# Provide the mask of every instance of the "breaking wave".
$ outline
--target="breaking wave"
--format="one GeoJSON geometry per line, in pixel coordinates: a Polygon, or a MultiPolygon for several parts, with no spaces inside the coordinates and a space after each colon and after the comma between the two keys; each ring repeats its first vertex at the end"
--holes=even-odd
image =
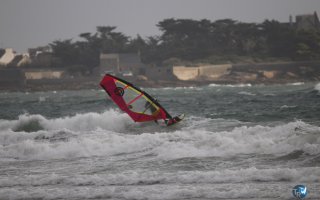
{"type": "Polygon", "coordinates": [[[319,94],[320,92],[320,83],[319,83],[315,85],[314,89],[318,91],[319,94]]]}
{"type": "Polygon", "coordinates": [[[203,119],[207,125],[203,126],[202,121],[185,120],[180,127],[171,128],[163,127],[153,124],[146,128],[137,123],[133,123],[127,115],[114,110],[109,110],[102,113],[92,113],[80,114],[70,117],[48,119],[40,115],[21,115],[18,120],[0,120],[0,157],[11,159],[49,159],[96,156],[115,156],[121,154],[136,154],[140,156],[152,155],[159,159],[168,160],[192,157],[228,157],[251,154],[283,156],[299,151],[309,155],[320,155],[320,128],[300,121],[274,126],[264,126],[258,125],[252,126],[238,125],[240,123],[218,120],[203,119]],[[209,128],[222,124],[233,126],[222,130],[213,130],[209,128]],[[133,127],[138,127],[136,133],[132,133],[133,127]]]}
{"type": "MultiPolygon", "coordinates": [[[[310,181],[317,182],[317,177],[319,177],[319,167],[315,167],[300,169],[283,168],[267,169],[259,169],[252,167],[247,169],[219,170],[206,172],[202,171],[160,172],[139,170],[135,171],[118,172],[114,174],[97,174],[87,175],[77,174],[77,176],[61,176],[57,174],[49,174],[39,175],[33,174],[26,176],[16,176],[5,178],[1,181],[0,185],[3,189],[0,192],[0,199],[25,199],[26,196],[32,199],[40,199],[44,197],[47,199],[148,199],[184,199],[185,196],[189,199],[288,199],[288,188],[292,187],[292,183],[287,181],[299,182],[310,181]],[[278,190],[270,191],[273,187],[272,181],[279,181],[283,184],[276,186],[278,190]],[[74,187],[86,187],[84,189],[66,187],[70,185],[74,187]],[[58,187],[53,189],[50,187],[58,187]],[[27,188],[22,190],[19,188],[27,188]]],[[[308,198],[316,199],[312,192],[308,198]]]]}
{"type": "Polygon", "coordinates": [[[302,82],[297,82],[293,83],[289,83],[285,85],[298,86],[303,85],[306,83],[302,82]]]}
{"type": "Polygon", "coordinates": [[[210,84],[207,86],[212,87],[252,87],[252,84],[210,84]]]}
{"type": "Polygon", "coordinates": [[[19,116],[17,120],[0,120],[0,130],[7,130],[9,129],[16,132],[34,132],[42,130],[54,130],[67,129],[75,131],[87,131],[94,130],[99,128],[107,130],[120,130],[127,125],[130,121],[128,116],[115,110],[110,110],[103,113],[93,113],[78,114],[74,116],[63,117],[54,119],[48,119],[41,115],[34,115],[24,114],[19,116]]]}
{"type": "Polygon", "coordinates": [[[259,182],[284,181],[294,181],[298,182],[311,181],[317,181],[320,174],[320,167],[303,168],[299,170],[290,168],[260,169],[253,167],[242,169],[225,169],[213,171],[182,171],[173,173],[171,172],[162,172],[138,170],[133,171],[129,170],[124,172],[120,172],[112,174],[107,174],[79,175],[76,177],[72,177],[62,178],[53,173],[49,177],[46,175],[31,175],[24,177],[16,176],[5,179],[0,183],[0,187],[13,187],[17,182],[21,185],[30,185],[34,186],[54,184],[62,184],[83,186],[84,185],[106,186],[115,185],[141,185],[164,184],[172,184],[176,183],[189,184],[195,183],[210,184],[224,183],[259,182]]]}
{"type": "Polygon", "coordinates": [[[243,95],[252,96],[256,96],[256,94],[254,93],[243,91],[242,91],[237,94],[243,95]]]}

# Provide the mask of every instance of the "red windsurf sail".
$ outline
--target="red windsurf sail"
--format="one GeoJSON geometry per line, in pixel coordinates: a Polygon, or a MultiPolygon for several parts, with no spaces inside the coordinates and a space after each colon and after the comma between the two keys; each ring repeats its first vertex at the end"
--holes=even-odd
{"type": "Polygon", "coordinates": [[[161,119],[165,120],[172,118],[164,108],[154,99],[150,95],[138,88],[134,86],[130,83],[119,78],[111,75],[107,73],[103,78],[100,83],[101,87],[105,90],[113,101],[117,104],[119,108],[125,112],[136,122],[143,122],[156,120],[161,119]]]}

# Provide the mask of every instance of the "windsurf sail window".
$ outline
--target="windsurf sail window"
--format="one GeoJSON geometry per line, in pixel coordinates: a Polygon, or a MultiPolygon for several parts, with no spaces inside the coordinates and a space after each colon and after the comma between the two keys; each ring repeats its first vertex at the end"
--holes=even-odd
{"type": "Polygon", "coordinates": [[[138,88],[132,85],[132,84],[117,77],[108,74],[105,75],[100,84],[105,90],[109,95],[114,102],[118,105],[120,109],[124,111],[135,121],[139,122],[155,120],[160,119],[167,119],[171,117],[163,107],[154,99],[150,95],[138,88]]]}
{"type": "Polygon", "coordinates": [[[160,109],[159,107],[158,107],[151,101],[141,92],[132,87],[131,87],[125,83],[122,82],[118,80],[115,80],[116,87],[119,88],[123,88],[124,91],[123,92],[122,97],[127,107],[132,111],[137,113],[144,114],[152,115],[152,114],[160,109]],[[153,110],[154,112],[150,112],[153,110]]]}

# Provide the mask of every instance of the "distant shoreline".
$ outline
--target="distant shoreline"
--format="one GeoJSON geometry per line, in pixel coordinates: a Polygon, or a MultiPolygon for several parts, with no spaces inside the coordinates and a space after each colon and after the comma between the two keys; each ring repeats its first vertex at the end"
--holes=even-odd
{"type": "MultiPolygon", "coordinates": [[[[203,86],[212,84],[227,85],[249,84],[254,85],[262,84],[266,85],[279,84],[287,84],[301,82],[320,82],[320,61],[316,60],[315,61],[293,62],[267,63],[244,64],[222,65],[184,66],[173,66],[172,72],[163,74],[160,77],[158,68],[152,68],[153,72],[145,75],[125,76],[120,74],[119,76],[138,87],[149,88],[178,87],[192,87],[203,86]]],[[[0,91],[39,91],[62,90],[99,89],[100,89],[100,82],[102,78],[101,70],[86,76],[69,74],[60,69],[55,71],[52,68],[46,71],[37,69],[32,69],[9,68],[0,70],[0,91]]]]}
{"type": "MultiPolygon", "coordinates": [[[[283,80],[278,80],[248,81],[221,80],[211,81],[206,80],[180,81],[182,80],[176,81],[167,81],[163,80],[155,81],[134,81],[132,82],[135,86],[143,88],[155,88],[178,87],[194,87],[209,86],[210,84],[225,85],[247,85],[245,84],[252,85],[271,85],[284,84],[282,85],[289,84],[301,83],[316,82],[320,82],[320,81],[314,80],[297,79],[291,80],[287,80],[281,79],[283,80]]],[[[54,83],[48,84],[27,84],[23,87],[7,87],[9,88],[1,87],[0,92],[28,92],[51,91],[71,90],[96,89],[102,89],[99,84],[100,80],[97,77],[96,81],[92,81],[84,82],[81,85],[77,82],[66,84],[61,81],[60,80],[54,83]]]]}

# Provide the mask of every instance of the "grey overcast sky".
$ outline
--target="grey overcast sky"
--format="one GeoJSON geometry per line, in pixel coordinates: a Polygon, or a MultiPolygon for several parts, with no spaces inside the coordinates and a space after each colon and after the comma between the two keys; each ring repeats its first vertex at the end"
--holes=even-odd
{"type": "Polygon", "coordinates": [[[116,30],[128,36],[134,37],[139,33],[142,37],[160,35],[161,33],[157,28],[156,24],[164,19],[171,18],[179,19],[183,18],[199,20],[202,19],[208,19],[212,21],[228,18],[243,22],[253,22],[260,23],[267,19],[274,19],[281,22],[289,22],[289,15],[295,16],[302,14],[310,14],[315,11],[320,15],[320,0],[0,0],[0,48],[5,48],[10,47],[20,53],[26,52],[28,48],[43,46],[48,44],[55,40],[74,39],[76,42],[80,33],[88,32],[95,33],[97,26],[117,26],[116,30]]]}

